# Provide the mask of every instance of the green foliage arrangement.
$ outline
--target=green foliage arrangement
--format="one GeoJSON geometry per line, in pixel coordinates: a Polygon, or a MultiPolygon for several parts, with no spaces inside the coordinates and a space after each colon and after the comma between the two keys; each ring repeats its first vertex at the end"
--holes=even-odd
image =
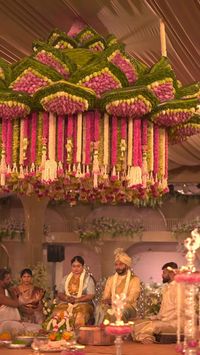
{"type": "Polygon", "coordinates": [[[137,236],[141,236],[144,229],[143,225],[142,225],[141,221],[133,221],[124,219],[118,220],[113,218],[101,217],[102,218],[97,218],[89,222],[84,224],[78,231],[80,238],[81,242],[88,241],[95,241],[101,239],[105,235],[111,236],[113,238],[121,236],[127,236],[133,238],[137,236]]]}

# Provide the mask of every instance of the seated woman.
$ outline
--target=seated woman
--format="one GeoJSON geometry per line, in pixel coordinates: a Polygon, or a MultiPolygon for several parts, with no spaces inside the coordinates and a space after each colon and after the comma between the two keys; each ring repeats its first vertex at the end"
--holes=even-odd
{"type": "Polygon", "coordinates": [[[90,319],[92,319],[94,311],[94,307],[92,301],[95,295],[95,284],[93,279],[91,275],[87,273],[84,267],[84,259],[80,256],[74,256],[71,261],[71,272],[69,275],[65,276],[58,290],[58,299],[62,302],[54,309],[54,314],[59,312],[66,311],[70,315],[71,319],[70,323],[74,325],[74,328],[78,328],[87,324],[90,319]]]}
{"type": "Polygon", "coordinates": [[[43,315],[42,308],[43,310],[42,300],[44,296],[45,292],[44,290],[38,287],[33,285],[33,281],[32,272],[29,268],[26,268],[21,271],[20,275],[21,279],[21,283],[14,290],[17,296],[20,300],[24,301],[25,304],[20,307],[20,310],[22,321],[31,323],[35,323],[39,324],[43,322],[43,315]]]}

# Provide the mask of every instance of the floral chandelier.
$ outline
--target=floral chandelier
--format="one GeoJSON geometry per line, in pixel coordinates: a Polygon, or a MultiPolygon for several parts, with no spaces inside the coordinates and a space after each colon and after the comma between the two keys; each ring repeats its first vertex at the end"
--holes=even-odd
{"type": "Polygon", "coordinates": [[[51,199],[66,200],[72,205],[78,201],[108,203],[132,203],[138,206],[156,205],[167,191],[168,163],[168,144],[180,142],[189,136],[200,132],[200,121],[197,109],[199,94],[199,83],[184,87],[176,80],[175,74],[167,58],[163,57],[150,68],[125,52],[124,45],[120,44],[114,36],[110,35],[105,39],[89,27],[72,37],[58,30],[54,30],[46,42],[34,41],[32,55],[10,66],[0,58],[0,190],[30,195],[35,193],[40,197],[46,196],[51,199]]]}

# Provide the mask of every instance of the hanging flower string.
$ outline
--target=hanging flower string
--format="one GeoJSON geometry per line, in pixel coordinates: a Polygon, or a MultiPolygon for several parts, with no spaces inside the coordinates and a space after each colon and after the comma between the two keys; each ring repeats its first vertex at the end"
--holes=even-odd
{"type": "Polygon", "coordinates": [[[154,169],[153,167],[154,176],[157,177],[159,170],[159,130],[158,126],[154,126],[154,169]]]}
{"type": "Polygon", "coordinates": [[[13,133],[13,129],[12,122],[11,120],[7,120],[7,131],[6,148],[6,161],[8,168],[8,172],[12,171],[11,170],[12,162],[12,145],[13,133]]]}
{"type": "Polygon", "coordinates": [[[67,138],[65,147],[66,147],[67,159],[68,167],[69,172],[70,170],[70,165],[72,162],[72,157],[73,141],[72,143],[73,137],[73,117],[72,115],[68,115],[67,125],[66,130],[67,130],[66,135],[67,138]]]}
{"type": "Polygon", "coordinates": [[[57,119],[57,125],[58,123],[57,132],[57,158],[58,162],[64,163],[63,162],[63,149],[64,143],[64,116],[60,115],[59,115],[57,119]]]}
{"type": "Polygon", "coordinates": [[[31,167],[34,172],[35,163],[36,159],[36,144],[37,136],[36,138],[37,130],[37,123],[38,117],[37,113],[33,113],[31,117],[31,147],[30,160],[32,167],[31,167]]]}
{"type": "Polygon", "coordinates": [[[42,159],[43,141],[42,143],[43,126],[43,115],[41,112],[38,114],[37,127],[37,133],[36,150],[36,164],[37,168],[41,165],[42,159]]]}
{"type": "Polygon", "coordinates": [[[86,113],[86,133],[85,150],[85,163],[87,167],[91,162],[91,152],[90,154],[91,146],[91,115],[92,115],[90,111],[86,113]]]}
{"type": "Polygon", "coordinates": [[[112,116],[112,151],[111,160],[111,164],[113,168],[113,173],[114,177],[116,175],[116,171],[114,170],[117,162],[117,118],[116,116],[112,116]]]}

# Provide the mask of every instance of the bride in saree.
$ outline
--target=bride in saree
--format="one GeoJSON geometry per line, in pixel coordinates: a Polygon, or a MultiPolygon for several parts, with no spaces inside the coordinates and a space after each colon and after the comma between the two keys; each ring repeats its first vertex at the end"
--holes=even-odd
{"type": "Polygon", "coordinates": [[[54,314],[61,312],[66,312],[69,316],[69,322],[73,325],[75,329],[85,325],[93,318],[94,310],[93,302],[92,301],[95,295],[95,283],[93,277],[88,273],[86,271],[84,267],[84,259],[80,256],[74,256],[71,261],[71,272],[64,277],[58,290],[58,298],[60,302],[54,310],[54,314]]]}

